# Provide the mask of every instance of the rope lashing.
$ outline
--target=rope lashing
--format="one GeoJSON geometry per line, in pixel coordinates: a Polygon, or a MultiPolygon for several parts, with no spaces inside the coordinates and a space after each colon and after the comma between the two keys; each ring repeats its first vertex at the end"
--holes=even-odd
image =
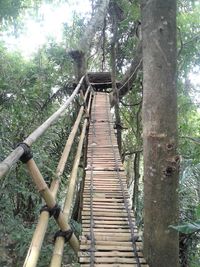
{"type": "Polygon", "coordinates": [[[66,244],[71,238],[73,234],[73,230],[72,229],[68,229],[70,230],[64,231],[60,230],[55,233],[54,238],[54,244],[55,242],[57,237],[63,237],[65,241],[66,244]]]}
{"type": "MultiPolygon", "coordinates": [[[[94,217],[93,210],[93,201],[94,187],[93,182],[94,178],[93,167],[93,161],[94,147],[92,147],[91,152],[91,160],[90,179],[91,183],[90,188],[90,234],[91,238],[90,249],[87,251],[91,252],[90,255],[90,266],[93,267],[95,263],[95,256],[96,246],[95,248],[96,242],[93,228],[95,227],[94,217]]],[[[96,93],[94,96],[94,111],[93,115],[94,119],[92,121],[92,143],[94,143],[96,138],[96,134],[94,124],[95,121],[96,123],[96,93]]]]}
{"type": "Polygon", "coordinates": [[[20,161],[24,162],[22,163],[27,163],[29,160],[33,158],[33,156],[30,146],[23,142],[19,143],[18,143],[16,147],[20,147],[19,146],[23,148],[24,152],[22,156],[20,157],[20,161]]]}
{"type": "Polygon", "coordinates": [[[57,220],[59,216],[61,209],[59,205],[57,204],[52,208],[51,208],[46,205],[45,205],[40,209],[40,213],[44,211],[50,212],[49,213],[49,217],[53,217],[52,216],[57,220]]]}

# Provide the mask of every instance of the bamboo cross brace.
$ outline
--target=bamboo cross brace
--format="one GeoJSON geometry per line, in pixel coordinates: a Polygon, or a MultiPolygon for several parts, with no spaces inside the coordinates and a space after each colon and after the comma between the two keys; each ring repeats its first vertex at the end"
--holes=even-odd
{"type": "MultiPolygon", "coordinates": [[[[45,200],[46,204],[50,209],[55,207],[56,203],[52,193],[48,187],[34,160],[32,159],[30,159],[26,164],[32,178],[35,184],[43,199],[45,200]]],[[[62,231],[66,231],[70,230],[70,226],[69,225],[66,221],[64,215],[62,211],[61,210],[59,216],[56,220],[59,226],[62,231]]],[[[76,253],[78,253],[79,249],[79,242],[75,235],[73,234],[69,241],[70,244],[76,253]]]]}
{"type": "MultiPolygon", "coordinates": [[[[68,221],[70,217],[70,213],[71,207],[73,201],[73,197],[77,180],[77,175],[79,163],[80,161],[82,148],[85,134],[87,125],[87,119],[85,119],[80,139],[78,146],[77,151],[72,170],[69,183],[68,190],[66,195],[63,213],[65,216],[66,221],[68,221]]],[[[57,267],[61,266],[64,247],[64,238],[62,237],[57,237],[56,240],[52,258],[51,260],[50,267],[57,267]]],[[[88,105],[88,110],[87,110],[89,113],[92,98],[91,94],[90,97],[88,105]]]]}
{"type": "MultiPolygon", "coordinates": [[[[38,223],[34,232],[30,246],[24,263],[23,267],[35,267],[37,264],[41,248],[47,228],[48,224],[49,216],[49,212],[45,211],[42,211],[39,217],[38,223]]],[[[60,178],[63,173],[72,145],[79,126],[84,111],[84,107],[82,106],[79,111],[79,113],[67,140],[66,144],[59,162],[56,171],[56,179],[53,180],[51,184],[50,189],[54,197],[55,198],[56,198],[60,182],[60,178]]],[[[90,91],[90,87],[88,87],[84,97],[84,101],[88,100],[87,99],[88,94],[90,91]]]]}
{"type": "MultiPolygon", "coordinates": [[[[87,124],[87,120],[86,118],[83,127],[81,136],[78,147],[76,156],[75,158],[73,167],[72,172],[70,178],[69,186],[68,188],[67,197],[65,201],[63,213],[65,218],[66,222],[69,220],[69,216],[71,207],[73,200],[74,190],[75,192],[76,181],[78,169],[78,167],[80,160],[82,149],[83,142],[85,134],[87,124]]],[[[52,259],[50,266],[57,267],[55,266],[60,266],[62,261],[62,253],[64,246],[64,244],[65,242],[63,237],[57,237],[56,239],[53,256],[52,259]],[[58,252],[59,250],[59,254],[58,252]]]]}

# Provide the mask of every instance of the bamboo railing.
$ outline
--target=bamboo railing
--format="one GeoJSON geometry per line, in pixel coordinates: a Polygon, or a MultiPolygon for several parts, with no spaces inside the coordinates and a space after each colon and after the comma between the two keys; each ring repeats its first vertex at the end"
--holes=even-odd
{"type": "Polygon", "coordinates": [[[77,183],[77,178],[78,168],[81,156],[88,120],[88,116],[92,98],[91,88],[89,84],[85,96],[80,90],[85,77],[82,77],[73,93],[61,107],[40,126],[23,141],[22,145],[18,146],[5,160],[0,163],[0,178],[3,177],[14,164],[23,157],[28,155],[25,160],[27,168],[39,192],[46,204],[46,207],[41,212],[26,258],[23,267],[33,267],[37,266],[41,248],[48,225],[49,218],[52,211],[55,219],[60,229],[61,236],[56,237],[55,246],[50,266],[56,267],[61,266],[64,245],[67,236],[67,240],[77,254],[79,250],[79,242],[77,238],[71,230],[68,221],[70,217],[70,213],[74,197],[75,188],[77,183]],[[32,157],[30,150],[30,146],[54,123],[58,120],[65,110],[73,100],[79,91],[82,98],[83,104],[80,108],[78,115],[67,140],[66,144],[56,170],[55,175],[50,187],[48,187],[40,171],[32,157]],[[66,197],[63,212],[58,206],[56,202],[56,198],[59,187],[61,177],[63,173],[70,151],[83,116],[85,111],[85,116],[80,137],[76,155],[71,173],[70,180],[66,197]],[[87,99],[89,99],[88,104],[88,109],[86,106],[87,99]]]}
{"type": "Polygon", "coordinates": [[[31,177],[46,205],[41,210],[39,217],[23,267],[37,267],[41,249],[48,226],[49,218],[53,216],[59,228],[54,237],[54,248],[49,267],[61,267],[65,243],[68,242],[74,251],[79,257],[80,266],[148,266],[141,253],[141,247],[139,242],[135,235],[136,227],[132,221],[133,217],[128,205],[128,192],[124,184],[125,178],[125,174],[120,174],[123,170],[119,165],[120,158],[116,152],[117,148],[116,138],[113,142],[114,134],[112,128],[113,123],[109,116],[108,94],[102,97],[102,93],[93,92],[91,84],[85,80],[89,85],[84,95],[81,89],[84,80],[83,76],[70,98],[55,113],[40,126],[15,149],[0,165],[0,178],[19,160],[25,163],[31,177]],[[52,124],[56,122],[78,93],[81,100],[81,106],[78,114],[67,140],[51,183],[50,188],[46,183],[36,163],[33,158],[30,147],[52,124]],[[79,184],[78,178],[78,172],[88,125],[89,125],[90,111],[92,105],[91,118],[91,124],[88,128],[88,148],[84,152],[88,153],[87,159],[89,164],[82,182],[86,182],[82,191],[82,222],[83,230],[80,238],[80,242],[70,227],[69,222],[76,192],[79,184]],[[60,184],[69,155],[80,125],[82,125],[81,133],[78,139],[78,144],[69,181],[66,190],[65,202],[62,210],[58,205],[56,200],[60,184]],[[108,208],[104,207],[104,205],[108,202],[108,208]],[[98,103],[95,102],[99,94],[98,103]],[[91,102],[94,95],[94,103],[91,102]]]}
{"type": "MultiPolygon", "coordinates": [[[[32,133],[22,142],[30,146],[52,125],[52,124],[56,122],[66,109],[75,97],[80,89],[81,86],[85,77],[86,76],[83,76],[72,94],[62,106],[50,117],[32,133]]],[[[0,163],[0,178],[2,178],[8,171],[20,158],[23,154],[24,153],[24,149],[20,146],[19,146],[14,150],[13,150],[5,160],[0,163]]]]}
{"type": "MultiPolygon", "coordinates": [[[[37,264],[41,248],[47,228],[49,216],[49,212],[45,211],[42,211],[40,215],[38,223],[32,239],[31,245],[30,245],[24,265],[24,267],[35,267],[37,264]]],[[[81,106],[76,120],[73,126],[68,138],[64,149],[56,170],[55,178],[52,182],[50,188],[54,198],[56,198],[60,182],[60,177],[62,176],[69,154],[71,150],[72,145],[83,115],[84,111],[84,106],[81,106]]],[[[86,101],[90,89],[89,86],[84,97],[84,102],[86,101]]]]}
{"type": "MultiPolygon", "coordinates": [[[[83,144],[86,129],[88,122],[87,118],[85,118],[78,146],[77,151],[72,170],[69,183],[68,189],[65,200],[63,211],[66,220],[67,222],[70,218],[70,212],[74,196],[75,189],[77,182],[77,175],[79,163],[80,161],[83,144]]],[[[51,261],[50,267],[60,267],[62,262],[62,258],[64,246],[65,241],[63,237],[58,237],[57,239],[56,237],[55,245],[52,258],[51,261]]],[[[88,105],[88,112],[89,112],[91,104],[92,95],[90,95],[90,97],[88,105]]]]}

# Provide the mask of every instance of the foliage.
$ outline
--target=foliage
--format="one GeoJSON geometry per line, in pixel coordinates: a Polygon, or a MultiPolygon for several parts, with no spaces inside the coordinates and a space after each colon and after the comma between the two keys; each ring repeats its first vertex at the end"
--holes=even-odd
{"type": "MultiPolygon", "coordinates": [[[[73,86],[65,82],[71,77],[71,62],[66,59],[66,54],[64,48],[56,46],[58,45],[51,43],[41,49],[32,61],[26,61],[17,53],[9,53],[1,43],[0,71],[1,75],[0,82],[0,120],[1,160],[3,160],[15,146],[19,142],[23,140],[36,128],[54,112],[72,91],[73,86]]],[[[5,247],[12,247],[14,262],[20,266],[30,242],[33,231],[33,223],[37,221],[38,213],[42,204],[39,196],[25,168],[21,163],[17,163],[16,165],[4,179],[0,189],[0,207],[2,211],[0,228],[3,237],[8,236],[5,247]]],[[[77,106],[69,107],[67,116],[63,116],[56,125],[51,128],[33,147],[34,158],[46,181],[49,183],[53,178],[58,161],[64,146],[71,127],[77,112],[77,106]]],[[[72,164],[73,154],[75,153],[76,145],[72,151],[63,178],[62,188],[66,185],[66,181],[72,164]]]]}
{"type": "Polygon", "coordinates": [[[187,4],[185,1],[185,5],[181,3],[180,3],[179,7],[179,11],[177,19],[178,21],[178,39],[179,49],[178,53],[179,67],[179,71],[186,77],[187,75],[195,65],[199,65],[200,61],[199,60],[200,36],[200,24],[199,20],[200,4],[196,1],[187,1],[187,4]]]}
{"type": "Polygon", "coordinates": [[[199,249],[198,244],[200,239],[199,232],[199,210],[200,196],[199,192],[200,172],[199,166],[200,158],[200,146],[195,140],[199,140],[199,122],[200,118],[199,103],[197,96],[198,92],[198,85],[195,86],[190,79],[190,74],[199,64],[198,52],[200,47],[200,41],[199,30],[200,26],[199,21],[199,11],[200,5],[196,2],[189,1],[180,3],[179,7],[178,24],[178,43],[179,47],[178,58],[178,69],[179,73],[178,80],[178,109],[179,115],[178,119],[179,125],[179,149],[182,159],[180,177],[180,224],[173,227],[180,232],[182,246],[184,242],[185,255],[183,253],[183,258],[193,266],[199,266],[199,249]]]}
{"type": "MultiPolygon", "coordinates": [[[[0,46],[0,160],[4,159],[13,148],[54,112],[73,90],[74,73],[71,60],[66,51],[76,47],[85,27],[87,19],[82,18],[75,13],[72,26],[64,24],[64,42],[58,45],[54,40],[50,40],[37,52],[32,60],[27,61],[17,52],[9,53],[1,42],[0,46]]],[[[178,47],[178,104],[179,152],[182,159],[180,177],[180,225],[172,227],[190,237],[187,253],[193,267],[198,260],[199,225],[200,181],[200,145],[193,140],[200,140],[200,120],[199,103],[197,87],[190,81],[190,73],[194,71],[200,63],[199,53],[200,49],[199,20],[200,6],[198,1],[185,1],[178,1],[179,12],[177,17],[178,25],[177,35],[178,47]]],[[[5,242],[5,247],[9,249],[13,258],[20,265],[29,244],[41,204],[41,201],[22,163],[18,163],[3,180],[0,189],[0,205],[1,213],[0,222],[1,242],[5,242]]],[[[123,123],[122,127],[123,149],[122,153],[128,176],[131,194],[134,190],[134,184],[137,190],[133,194],[135,215],[139,226],[143,225],[143,203],[142,136],[141,108],[142,104],[142,72],[139,72],[131,91],[120,101],[120,112],[123,123]],[[135,159],[139,154],[139,160],[135,159]]],[[[122,78],[125,72],[130,65],[139,40],[135,33],[140,18],[139,1],[111,1],[117,5],[118,34],[116,66],[118,81],[122,78]]],[[[51,181],[54,174],[59,157],[77,112],[77,106],[68,108],[67,114],[42,137],[33,147],[34,157],[47,182],[51,181]]],[[[99,29],[91,45],[91,54],[88,60],[88,69],[99,70],[104,62],[104,70],[110,70],[110,44],[112,36],[112,14],[111,9],[105,21],[104,35],[99,29]]],[[[11,24],[17,25],[26,9],[30,10],[34,9],[36,15],[39,5],[44,1],[20,0],[15,1],[8,0],[0,2],[0,19],[2,23],[1,31],[11,24]]],[[[49,234],[46,238],[46,245],[43,249],[43,255],[47,255],[40,262],[41,267],[47,265],[49,261],[49,255],[52,248],[48,241],[53,237],[49,234]]],[[[65,170],[63,188],[65,185],[70,171],[72,159],[75,151],[73,150],[65,170]]],[[[5,255],[6,261],[2,259],[4,266],[13,264],[5,255]]],[[[56,224],[50,223],[50,233],[54,232],[56,224]]],[[[75,228],[80,231],[80,225],[76,224],[75,228]]],[[[55,4],[60,1],[49,1],[55,4]]]]}
{"type": "Polygon", "coordinates": [[[0,4],[0,18],[1,22],[4,18],[4,20],[9,20],[17,18],[20,12],[20,8],[21,10],[22,6],[26,4],[25,2],[30,2],[28,1],[17,0],[15,1],[11,0],[7,0],[5,1],[1,1],[0,4]]]}
{"type": "MultiPolygon", "coordinates": [[[[179,138],[179,145],[178,149],[182,159],[180,179],[180,225],[184,225],[185,229],[189,230],[188,226],[192,226],[195,222],[199,223],[199,219],[196,215],[196,211],[200,202],[199,190],[200,186],[199,182],[200,172],[198,163],[200,162],[200,148],[199,143],[200,137],[199,135],[200,131],[199,124],[200,118],[198,93],[199,89],[198,85],[194,85],[190,79],[190,73],[198,70],[199,62],[200,38],[199,31],[200,27],[199,20],[199,11],[200,6],[198,1],[178,1],[178,7],[179,11],[177,16],[178,28],[177,32],[178,46],[178,116],[179,138]]],[[[142,163],[142,157],[140,157],[140,163],[135,166],[135,152],[142,150],[141,129],[141,120],[140,105],[135,105],[141,101],[142,97],[141,79],[138,77],[129,94],[122,99],[123,104],[120,105],[120,109],[123,120],[123,126],[126,130],[123,130],[123,153],[125,157],[125,163],[129,180],[131,193],[134,189],[133,185],[136,179],[135,172],[142,163]]],[[[120,6],[126,15],[124,20],[121,20],[119,30],[122,41],[119,38],[118,56],[117,60],[118,64],[118,77],[122,76],[126,67],[130,62],[137,40],[134,36],[134,23],[139,19],[139,15],[130,11],[132,17],[130,19],[128,10],[129,10],[127,1],[120,1],[125,4],[120,6]]],[[[138,200],[135,204],[135,213],[137,221],[142,225],[142,214],[143,210],[142,205],[142,182],[143,169],[139,167],[139,184],[137,184],[138,190],[137,198],[138,200]]],[[[188,248],[187,252],[192,265],[198,259],[198,250],[199,234],[194,234],[188,244],[188,248]]]]}
{"type": "Polygon", "coordinates": [[[186,234],[192,234],[196,232],[200,231],[200,220],[195,222],[185,223],[180,225],[174,226],[172,226],[170,227],[178,231],[179,232],[186,234]]]}

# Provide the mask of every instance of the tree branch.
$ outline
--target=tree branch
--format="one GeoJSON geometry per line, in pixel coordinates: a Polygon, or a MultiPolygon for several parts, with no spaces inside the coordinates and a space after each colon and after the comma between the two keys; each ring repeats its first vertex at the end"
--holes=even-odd
{"type": "Polygon", "coordinates": [[[127,107],[131,107],[139,105],[142,103],[142,99],[140,102],[132,104],[128,104],[124,103],[121,99],[120,102],[123,106],[127,107]]]}
{"type": "Polygon", "coordinates": [[[122,86],[118,89],[119,91],[119,97],[121,98],[127,94],[131,88],[133,83],[135,80],[137,76],[138,71],[142,68],[142,43],[140,42],[136,50],[135,56],[132,62],[130,67],[127,71],[125,75],[123,80],[121,82],[122,86]]]}
{"type": "MultiPolygon", "coordinates": [[[[142,42],[140,42],[137,47],[135,54],[135,56],[131,64],[130,68],[129,68],[124,76],[123,80],[121,80],[119,84],[121,85],[120,88],[118,88],[119,99],[122,99],[131,89],[134,82],[137,77],[137,74],[140,69],[142,69],[142,42]]],[[[110,94],[110,99],[111,105],[112,107],[115,103],[115,101],[112,91],[110,94]]]]}
{"type": "Polygon", "coordinates": [[[181,138],[186,139],[188,139],[193,142],[197,144],[200,144],[200,138],[198,138],[187,136],[181,136],[181,138]]]}
{"type": "Polygon", "coordinates": [[[143,152],[142,148],[141,150],[139,150],[127,152],[124,153],[124,156],[129,156],[134,154],[143,152]]]}
{"type": "Polygon", "coordinates": [[[88,23],[86,27],[85,32],[80,40],[79,47],[77,48],[85,53],[87,53],[92,43],[94,36],[98,30],[102,28],[104,21],[105,16],[106,16],[109,4],[109,0],[102,0],[97,2],[96,6],[98,6],[97,10],[94,13],[91,19],[88,23]]]}
{"type": "Polygon", "coordinates": [[[177,27],[179,33],[180,41],[180,48],[177,55],[177,57],[178,59],[181,53],[183,48],[183,44],[181,31],[180,27],[177,27]]]}

